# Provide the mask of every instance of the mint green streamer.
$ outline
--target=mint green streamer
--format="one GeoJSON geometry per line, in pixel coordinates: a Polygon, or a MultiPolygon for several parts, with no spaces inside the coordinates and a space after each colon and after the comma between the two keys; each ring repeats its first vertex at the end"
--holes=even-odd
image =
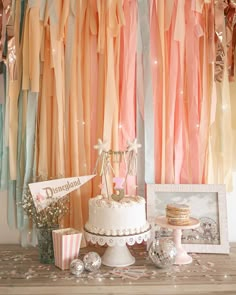
{"type": "Polygon", "coordinates": [[[2,63],[1,61],[0,65],[3,76],[3,86],[5,90],[5,96],[3,99],[3,104],[0,104],[1,116],[0,126],[1,130],[0,143],[0,161],[1,165],[0,170],[0,190],[7,190],[8,186],[9,172],[9,161],[8,163],[9,155],[9,149],[5,140],[6,139],[5,135],[5,121],[6,101],[7,94],[6,83],[6,67],[3,61],[2,63]]]}
{"type": "MultiPolygon", "coordinates": [[[[154,109],[152,87],[152,80],[151,69],[150,60],[151,62],[150,53],[150,39],[149,0],[138,0],[138,27],[140,30],[138,46],[138,54],[141,54],[142,58],[137,59],[138,64],[137,67],[138,72],[143,71],[144,99],[144,131],[145,153],[145,179],[146,183],[155,183],[155,169],[154,162],[155,164],[154,149],[154,140],[155,136],[154,131],[154,109]]],[[[137,73],[137,77],[141,77],[141,73],[137,73]]]]}
{"type": "Polygon", "coordinates": [[[20,166],[25,164],[21,161],[22,154],[25,150],[25,143],[24,138],[26,138],[21,135],[25,133],[25,129],[24,131],[22,127],[23,115],[23,95],[22,91],[19,96],[18,105],[18,132],[17,153],[17,164],[18,162],[17,168],[16,189],[16,200],[17,208],[16,206],[17,212],[17,227],[20,229],[24,228],[23,227],[23,222],[24,212],[22,207],[20,204],[22,200],[23,183],[24,177],[22,170],[24,171],[24,167],[20,166]]]}
{"type": "MultiPolygon", "coordinates": [[[[28,90],[27,112],[26,123],[26,133],[25,156],[25,172],[23,186],[23,190],[28,187],[28,183],[32,182],[36,175],[34,175],[34,164],[35,156],[34,158],[35,148],[35,135],[37,115],[38,101],[38,93],[34,93],[28,90]]],[[[21,233],[21,242],[22,246],[26,246],[29,244],[36,244],[36,234],[34,228],[31,233],[32,234],[29,238],[29,230],[28,232],[29,225],[29,221],[27,215],[24,215],[23,225],[23,229],[21,233]]]]}

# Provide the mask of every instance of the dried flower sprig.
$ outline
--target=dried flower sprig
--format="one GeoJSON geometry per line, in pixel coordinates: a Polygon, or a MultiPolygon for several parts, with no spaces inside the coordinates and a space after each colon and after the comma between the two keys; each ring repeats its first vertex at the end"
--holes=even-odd
{"type": "Polygon", "coordinates": [[[66,196],[54,202],[51,202],[48,206],[48,207],[38,212],[34,204],[33,198],[29,189],[26,189],[24,192],[23,199],[21,203],[21,205],[24,210],[30,219],[35,223],[36,227],[40,228],[41,227],[51,227],[56,226],[60,223],[61,218],[69,212],[69,198],[70,197],[66,196]]]}

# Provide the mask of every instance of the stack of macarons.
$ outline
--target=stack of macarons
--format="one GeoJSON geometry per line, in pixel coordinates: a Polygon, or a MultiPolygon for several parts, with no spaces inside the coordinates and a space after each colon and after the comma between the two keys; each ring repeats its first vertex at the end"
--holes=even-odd
{"type": "Polygon", "coordinates": [[[188,205],[182,204],[178,204],[174,203],[172,204],[167,204],[166,211],[166,217],[168,221],[169,224],[174,225],[180,226],[183,225],[188,225],[189,223],[190,208],[188,205]]]}

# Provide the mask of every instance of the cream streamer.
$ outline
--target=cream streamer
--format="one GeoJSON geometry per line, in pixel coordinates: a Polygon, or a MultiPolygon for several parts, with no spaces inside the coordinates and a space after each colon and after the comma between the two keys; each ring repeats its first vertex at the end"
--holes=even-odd
{"type": "Polygon", "coordinates": [[[166,169],[165,165],[166,155],[166,151],[165,153],[166,147],[166,95],[166,72],[165,53],[166,49],[165,36],[165,24],[164,20],[165,12],[164,2],[162,1],[158,1],[156,0],[156,8],[158,19],[159,24],[160,40],[161,45],[162,65],[162,86],[161,84],[162,90],[162,125],[161,123],[162,129],[162,138],[161,143],[162,141],[161,154],[161,183],[165,183],[165,179],[166,169]]]}

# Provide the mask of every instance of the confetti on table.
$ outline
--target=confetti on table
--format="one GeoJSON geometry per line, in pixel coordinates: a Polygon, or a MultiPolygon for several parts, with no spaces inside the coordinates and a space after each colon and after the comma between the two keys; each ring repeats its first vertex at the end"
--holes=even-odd
{"type": "Polygon", "coordinates": [[[141,278],[146,277],[148,278],[155,274],[155,271],[151,271],[146,268],[147,267],[141,266],[133,266],[129,267],[119,268],[115,268],[109,272],[111,274],[117,277],[121,277],[122,279],[126,279],[137,280],[141,278]]]}

